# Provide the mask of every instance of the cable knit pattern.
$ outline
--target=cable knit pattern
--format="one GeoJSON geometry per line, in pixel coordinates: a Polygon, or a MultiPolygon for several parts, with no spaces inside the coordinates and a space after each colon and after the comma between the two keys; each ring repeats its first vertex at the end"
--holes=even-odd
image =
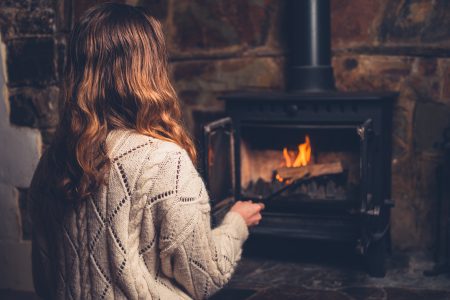
{"type": "MultiPolygon", "coordinates": [[[[212,230],[210,223],[210,208],[208,195],[203,183],[185,150],[172,143],[156,139],[130,131],[114,130],[107,137],[107,149],[112,162],[107,185],[103,186],[93,197],[68,213],[59,228],[46,229],[43,223],[46,216],[34,214],[33,261],[35,283],[38,293],[61,299],[205,299],[227,283],[240,257],[242,245],[248,235],[247,227],[241,215],[231,212],[226,215],[221,225],[212,230]]],[[[39,194],[39,184],[44,176],[41,164],[34,177],[31,191],[32,201],[38,203],[43,201],[51,205],[52,201],[39,194]]]]}

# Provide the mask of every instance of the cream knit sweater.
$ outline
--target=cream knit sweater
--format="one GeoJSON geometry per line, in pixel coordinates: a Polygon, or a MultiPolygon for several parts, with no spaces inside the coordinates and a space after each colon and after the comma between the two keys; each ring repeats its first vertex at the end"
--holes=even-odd
{"type": "MultiPolygon", "coordinates": [[[[248,235],[248,229],[242,217],[238,213],[228,212],[220,226],[211,231],[209,198],[204,185],[186,152],[177,145],[125,130],[114,130],[107,137],[107,147],[111,162],[107,186],[102,186],[96,195],[78,207],[68,211],[62,222],[52,226],[44,225],[51,223],[50,216],[34,213],[33,254],[33,273],[37,292],[46,298],[73,299],[204,299],[223,287],[230,278],[241,254],[241,248],[248,235]]],[[[39,194],[39,187],[45,180],[45,172],[52,171],[41,162],[34,177],[31,189],[31,199],[34,205],[45,205],[54,211],[58,211],[53,201],[39,194]]]]}

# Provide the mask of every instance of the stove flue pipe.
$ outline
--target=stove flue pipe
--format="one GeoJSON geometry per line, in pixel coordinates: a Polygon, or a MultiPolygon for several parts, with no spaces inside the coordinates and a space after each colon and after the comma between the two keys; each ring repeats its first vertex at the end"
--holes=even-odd
{"type": "Polygon", "coordinates": [[[300,91],[315,92],[335,90],[333,71],[331,64],[331,38],[330,31],[331,27],[330,0],[290,0],[288,8],[288,12],[290,20],[289,32],[291,45],[290,50],[290,56],[291,64],[289,77],[290,81],[289,88],[292,92],[300,91]]]}

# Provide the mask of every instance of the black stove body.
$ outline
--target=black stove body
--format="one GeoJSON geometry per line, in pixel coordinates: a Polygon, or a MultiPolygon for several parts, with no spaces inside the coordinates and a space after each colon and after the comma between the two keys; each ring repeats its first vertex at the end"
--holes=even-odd
{"type": "Polygon", "coordinates": [[[391,144],[392,106],[397,94],[388,92],[366,93],[357,92],[347,93],[335,91],[330,58],[329,19],[329,1],[325,0],[290,1],[291,12],[301,14],[302,18],[290,18],[301,31],[293,36],[289,88],[289,92],[238,92],[220,97],[225,103],[227,117],[204,126],[204,174],[210,193],[214,216],[218,221],[234,201],[249,199],[265,202],[266,206],[260,225],[252,229],[254,234],[307,239],[349,241],[354,243],[357,250],[366,256],[370,274],[376,276],[384,276],[384,258],[389,240],[389,225],[390,209],[393,204],[391,197],[391,144]],[[342,163],[344,170],[338,174],[328,174],[295,181],[277,180],[273,172],[289,159],[288,149],[299,148],[306,139],[310,141],[312,164],[342,163]]]}

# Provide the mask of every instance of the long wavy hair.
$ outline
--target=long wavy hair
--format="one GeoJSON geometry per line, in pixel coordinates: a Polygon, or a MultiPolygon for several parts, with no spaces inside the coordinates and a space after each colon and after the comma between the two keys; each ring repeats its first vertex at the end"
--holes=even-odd
{"type": "Polygon", "coordinates": [[[115,3],[108,3],[95,6],[86,12],[72,31],[69,43],[67,62],[63,87],[63,108],[60,124],[48,154],[56,169],[53,173],[56,186],[56,194],[68,200],[82,200],[94,193],[105,181],[110,164],[105,147],[106,136],[112,129],[131,129],[145,135],[174,142],[186,150],[194,162],[196,158],[195,148],[191,139],[180,122],[181,114],[176,92],[170,82],[168,72],[167,52],[161,24],[155,19],[144,8],[115,3]]]}

